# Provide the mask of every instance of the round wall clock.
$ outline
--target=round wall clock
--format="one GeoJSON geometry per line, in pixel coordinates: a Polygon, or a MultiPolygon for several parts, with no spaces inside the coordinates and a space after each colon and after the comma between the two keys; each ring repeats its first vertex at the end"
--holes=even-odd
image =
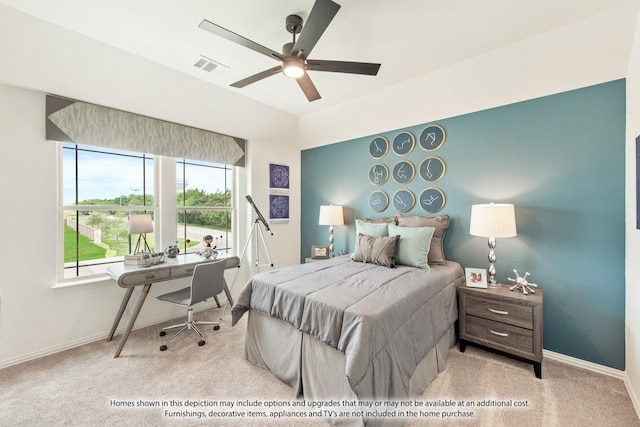
{"type": "Polygon", "coordinates": [[[369,171],[369,181],[374,185],[378,186],[382,185],[386,183],[389,177],[389,171],[386,165],[379,163],[372,166],[369,171]]]}
{"type": "Polygon", "coordinates": [[[395,181],[400,184],[404,184],[412,181],[415,175],[415,169],[413,163],[409,161],[404,160],[397,163],[394,167],[392,172],[392,176],[395,181]]]}
{"type": "Polygon", "coordinates": [[[445,141],[446,137],[445,130],[441,126],[437,125],[430,125],[421,132],[419,136],[419,143],[422,149],[429,151],[433,151],[439,149],[445,141]]]}
{"type": "Polygon", "coordinates": [[[415,203],[415,196],[410,190],[406,189],[401,189],[396,192],[393,197],[392,202],[394,207],[398,212],[405,213],[410,211],[414,207],[415,203]]]}
{"type": "Polygon", "coordinates": [[[413,149],[415,145],[415,139],[413,135],[409,132],[401,132],[394,137],[392,147],[394,153],[400,156],[405,156],[409,154],[413,149]]]}
{"type": "Polygon", "coordinates": [[[381,190],[377,190],[372,192],[369,198],[369,205],[371,209],[375,212],[379,213],[384,211],[387,209],[389,200],[387,193],[381,190]]]}
{"type": "Polygon", "coordinates": [[[421,208],[427,212],[432,213],[440,211],[444,207],[446,200],[444,193],[440,189],[433,187],[424,190],[420,195],[419,201],[421,208]]]}
{"type": "Polygon", "coordinates": [[[389,143],[387,139],[383,136],[377,136],[370,142],[369,147],[369,153],[373,159],[379,159],[385,156],[389,149],[389,143]]]}
{"type": "Polygon", "coordinates": [[[443,160],[439,157],[432,156],[427,158],[421,163],[419,171],[421,177],[424,181],[431,182],[436,182],[440,180],[445,174],[446,170],[446,166],[443,160]]]}

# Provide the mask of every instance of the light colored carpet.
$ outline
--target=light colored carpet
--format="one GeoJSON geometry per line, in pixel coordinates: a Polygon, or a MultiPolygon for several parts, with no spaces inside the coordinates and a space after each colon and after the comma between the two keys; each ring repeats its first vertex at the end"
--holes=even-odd
{"type": "MultiPolygon", "coordinates": [[[[185,406],[189,401],[226,402],[244,401],[251,403],[283,402],[288,404],[303,402],[294,398],[292,389],[267,372],[250,364],[244,357],[244,319],[235,328],[230,325],[226,315],[220,331],[206,330],[206,345],[198,348],[195,333],[185,332],[164,352],[160,352],[159,325],[133,331],[119,359],[113,358],[119,335],[112,342],[100,341],[0,370],[0,424],[10,426],[178,426],[205,425],[228,426],[328,426],[323,419],[284,418],[277,420],[255,417],[198,420],[193,412],[217,410],[222,408],[185,406]],[[168,417],[167,411],[191,411],[183,417],[168,417]],[[165,407],[145,406],[156,403],[165,407]],[[134,406],[124,407],[123,402],[134,406]]],[[[465,353],[460,353],[457,347],[451,349],[446,370],[412,404],[412,411],[473,412],[473,418],[450,415],[443,419],[426,416],[411,417],[404,426],[441,425],[496,426],[640,426],[640,422],[622,381],[551,360],[543,361],[543,379],[536,379],[530,365],[469,345],[465,353]],[[475,403],[473,407],[417,407],[438,400],[475,403]],[[519,408],[494,405],[518,400],[529,406],[519,408]],[[492,405],[480,408],[480,402],[492,405]]],[[[215,321],[220,312],[217,308],[195,316],[215,321]]],[[[241,410],[262,409],[249,407],[241,410]]]]}

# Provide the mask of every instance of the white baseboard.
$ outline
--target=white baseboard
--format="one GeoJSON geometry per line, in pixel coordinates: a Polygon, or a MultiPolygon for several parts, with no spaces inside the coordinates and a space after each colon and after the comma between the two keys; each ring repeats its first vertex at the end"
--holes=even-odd
{"type": "MultiPolygon", "coordinates": [[[[110,331],[104,331],[104,332],[82,339],[66,343],[63,345],[51,347],[27,354],[11,359],[0,361],[0,369],[15,365],[77,347],[105,339],[110,331]]],[[[143,322],[137,322],[132,330],[135,330],[162,323],[171,320],[180,318],[185,316],[185,312],[179,312],[147,320],[143,322]]],[[[214,301],[199,305],[198,310],[194,310],[194,313],[216,307],[214,301]]],[[[121,335],[124,331],[126,322],[121,321],[118,329],[116,330],[115,335],[121,335]]],[[[220,297],[220,304],[224,307],[226,300],[220,297]]],[[[119,337],[114,337],[114,339],[119,339],[119,337]]]]}

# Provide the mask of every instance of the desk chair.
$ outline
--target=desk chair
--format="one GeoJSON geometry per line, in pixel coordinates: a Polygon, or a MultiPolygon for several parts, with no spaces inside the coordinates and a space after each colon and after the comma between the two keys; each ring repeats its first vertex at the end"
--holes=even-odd
{"type": "Polygon", "coordinates": [[[164,337],[168,329],[181,328],[176,332],[160,346],[160,352],[167,349],[167,343],[174,339],[176,336],[186,329],[192,329],[199,335],[201,339],[198,343],[199,347],[205,345],[204,336],[196,325],[213,325],[214,330],[220,329],[219,322],[198,321],[194,321],[193,316],[193,305],[215,296],[224,291],[224,273],[227,262],[225,259],[209,262],[197,265],[194,270],[190,286],[177,291],[157,296],[157,299],[188,307],[187,312],[188,317],[186,322],[184,323],[163,328],[159,335],[164,337]]]}

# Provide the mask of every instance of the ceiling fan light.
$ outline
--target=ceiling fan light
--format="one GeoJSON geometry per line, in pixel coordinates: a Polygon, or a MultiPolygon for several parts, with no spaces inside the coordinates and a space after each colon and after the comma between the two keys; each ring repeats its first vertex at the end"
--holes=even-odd
{"type": "Polygon", "coordinates": [[[283,74],[288,77],[296,79],[302,77],[304,74],[304,68],[303,64],[299,61],[294,59],[289,59],[284,61],[282,68],[283,74]]]}

